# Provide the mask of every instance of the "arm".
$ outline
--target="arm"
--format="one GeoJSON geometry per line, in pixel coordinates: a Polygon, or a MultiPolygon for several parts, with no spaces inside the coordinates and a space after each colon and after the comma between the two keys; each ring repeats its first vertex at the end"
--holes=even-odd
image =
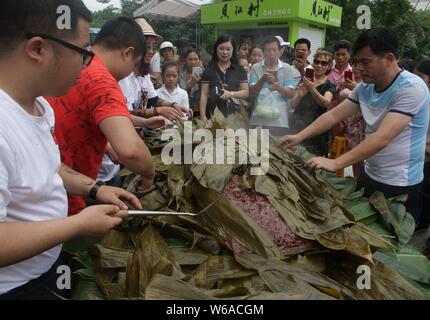
{"type": "Polygon", "coordinates": [[[202,83],[201,86],[201,94],[199,106],[200,113],[200,117],[202,121],[207,121],[206,114],[207,103],[208,99],[209,87],[209,83],[202,83]]]}
{"type": "Polygon", "coordinates": [[[314,99],[320,107],[326,108],[327,109],[332,101],[333,99],[333,95],[332,93],[328,91],[323,95],[320,94],[318,90],[314,87],[310,91],[314,99]]]}
{"type": "Polygon", "coordinates": [[[287,135],[280,139],[278,143],[279,145],[289,147],[293,147],[308,139],[326,132],[339,122],[360,111],[359,105],[355,103],[348,99],[343,102],[337,107],[325,113],[321,116],[309,126],[296,135],[287,135]]]}
{"type": "Polygon", "coordinates": [[[224,90],[223,96],[222,94],[220,97],[220,99],[225,100],[232,99],[230,98],[247,99],[249,96],[249,87],[248,83],[243,82],[241,83],[240,84],[240,90],[235,92],[231,91],[224,90]]]}
{"type": "Polygon", "coordinates": [[[258,80],[255,84],[250,86],[249,91],[250,89],[251,94],[253,97],[257,97],[260,93],[265,83],[267,82],[267,78],[266,73],[263,77],[258,80]]]}
{"type": "Polygon", "coordinates": [[[311,82],[308,78],[304,77],[303,80],[304,85],[305,85],[319,106],[324,108],[328,108],[330,104],[333,99],[333,95],[331,92],[327,92],[323,95],[320,94],[316,87],[316,83],[315,82],[311,82]]]}
{"type": "Polygon", "coordinates": [[[306,95],[307,91],[307,90],[304,84],[302,83],[298,85],[298,86],[294,96],[290,103],[290,106],[294,109],[299,105],[303,97],[306,95]]]}
{"type": "MultiPolygon", "coordinates": [[[[182,119],[183,116],[182,113],[175,108],[171,108],[171,104],[167,107],[165,106],[153,108],[140,109],[136,109],[132,111],[131,110],[132,117],[132,121],[136,121],[133,117],[134,116],[147,119],[149,118],[156,117],[161,115],[171,121],[176,120],[182,119]]],[[[156,106],[159,105],[165,104],[165,102],[164,102],[157,97],[156,102],[154,102],[156,106]]],[[[140,124],[145,123],[140,121],[139,121],[140,124]]]]}
{"type": "Polygon", "coordinates": [[[270,85],[271,90],[279,92],[283,97],[286,100],[288,100],[294,97],[295,96],[295,92],[292,88],[286,87],[281,87],[279,83],[275,83],[270,85]]]}
{"type": "Polygon", "coordinates": [[[93,206],[85,209],[80,213],[71,217],[55,220],[36,222],[0,222],[0,268],[17,263],[35,256],[60,244],[76,236],[89,237],[95,237],[103,235],[120,223],[123,220],[112,216],[118,212],[118,208],[114,206],[93,206]]]}
{"type": "Polygon", "coordinates": [[[145,118],[132,115],[131,117],[134,127],[147,128],[160,128],[165,126],[166,122],[164,118],[160,116],[151,117],[147,119],[145,118]]]}
{"type": "Polygon", "coordinates": [[[332,171],[336,171],[367,159],[375,154],[382,149],[389,145],[405,128],[411,120],[410,116],[405,115],[398,113],[389,113],[385,118],[376,132],[370,135],[361,143],[358,146],[336,159],[332,160],[321,158],[312,158],[307,165],[312,168],[320,168],[332,171]]]}
{"type": "Polygon", "coordinates": [[[352,150],[337,158],[338,166],[343,168],[353,164],[358,163],[369,158],[382,149],[389,145],[405,128],[411,120],[410,116],[405,115],[398,113],[389,113],[385,118],[376,132],[368,136],[365,140],[352,150]]]}
{"type": "MultiPolygon", "coordinates": [[[[94,185],[95,185],[96,181],[68,167],[62,163],[60,168],[59,173],[63,181],[64,186],[67,192],[74,195],[87,196],[94,185]]],[[[108,186],[101,186],[96,193],[96,199],[102,203],[117,205],[120,209],[125,210],[129,209],[128,205],[122,201],[126,201],[135,208],[141,208],[141,204],[137,197],[130,193],[120,188],[108,186]]]]}
{"type": "Polygon", "coordinates": [[[94,185],[96,181],[68,167],[62,163],[60,168],[59,173],[63,181],[64,187],[68,194],[72,195],[83,196],[87,196],[94,185]]]}
{"type": "Polygon", "coordinates": [[[152,185],[155,174],[154,166],[152,161],[152,157],[148,149],[145,144],[138,135],[135,130],[130,119],[120,116],[113,116],[103,120],[98,124],[101,130],[107,138],[118,157],[120,162],[126,167],[142,176],[143,180],[143,187],[146,188],[152,185]]]}
{"type": "Polygon", "coordinates": [[[305,68],[306,62],[304,58],[302,58],[296,57],[296,58],[293,62],[294,65],[301,75],[302,77],[303,78],[305,74],[305,68]]]}

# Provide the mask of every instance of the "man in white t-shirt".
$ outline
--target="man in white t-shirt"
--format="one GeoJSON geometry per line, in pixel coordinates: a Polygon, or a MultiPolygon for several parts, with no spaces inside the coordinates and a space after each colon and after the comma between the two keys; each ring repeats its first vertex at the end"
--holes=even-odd
{"type": "Polygon", "coordinates": [[[137,198],[122,189],[96,185],[95,181],[68,168],[61,163],[59,149],[52,134],[54,130],[54,112],[42,96],[59,96],[65,94],[79,76],[82,68],[91,63],[93,55],[88,49],[90,13],[81,0],[58,0],[44,1],[4,0],[0,3],[0,20],[2,24],[0,31],[0,143],[0,299],[56,299],[54,292],[62,294],[56,285],[58,260],[62,243],[76,236],[102,236],[122,221],[115,216],[119,209],[128,209],[121,199],[128,201],[137,207],[141,207],[137,198]],[[66,192],[78,195],[89,195],[98,201],[117,205],[89,207],[73,217],[67,218],[67,201],[66,192]],[[61,5],[69,6],[71,13],[71,30],[57,30],[56,25],[58,17],[57,8],[61,5]]]}

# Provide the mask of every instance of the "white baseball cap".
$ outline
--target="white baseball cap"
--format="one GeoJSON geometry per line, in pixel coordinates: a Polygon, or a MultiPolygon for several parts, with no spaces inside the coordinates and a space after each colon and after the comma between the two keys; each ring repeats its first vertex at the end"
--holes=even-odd
{"type": "Polygon", "coordinates": [[[281,36],[275,36],[278,40],[281,46],[282,47],[286,46],[290,46],[290,43],[289,42],[285,42],[281,36]]]}
{"type": "Polygon", "coordinates": [[[168,41],[166,41],[162,43],[161,44],[159,48],[161,50],[166,48],[170,48],[175,49],[174,45],[170,42],[168,41]]]}

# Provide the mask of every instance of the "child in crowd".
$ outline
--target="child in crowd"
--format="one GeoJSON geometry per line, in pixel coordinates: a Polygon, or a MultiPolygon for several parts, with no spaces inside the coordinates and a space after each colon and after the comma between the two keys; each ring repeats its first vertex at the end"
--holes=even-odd
{"type": "MultiPolygon", "coordinates": [[[[188,92],[182,89],[178,86],[179,74],[179,67],[177,63],[173,61],[169,61],[164,64],[162,70],[162,74],[164,85],[159,89],[157,91],[159,98],[173,104],[171,105],[177,104],[189,108],[188,92]]],[[[184,113],[183,119],[188,120],[188,115],[184,113]]]]}
{"type": "Polygon", "coordinates": [[[257,63],[259,63],[263,61],[264,59],[263,49],[262,48],[258,46],[253,46],[255,47],[251,48],[249,57],[249,61],[251,65],[251,66],[257,63]]]}

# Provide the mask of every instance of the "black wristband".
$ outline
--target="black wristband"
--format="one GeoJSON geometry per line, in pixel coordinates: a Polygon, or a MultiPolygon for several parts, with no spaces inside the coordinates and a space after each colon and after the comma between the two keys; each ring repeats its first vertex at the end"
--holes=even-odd
{"type": "Polygon", "coordinates": [[[88,196],[89,199],[96,200],[97,192],[100,187],[104,185],[106,185],[106,183],[102,181],[97,181],[94,185],[90,190],[88,196]]]}

